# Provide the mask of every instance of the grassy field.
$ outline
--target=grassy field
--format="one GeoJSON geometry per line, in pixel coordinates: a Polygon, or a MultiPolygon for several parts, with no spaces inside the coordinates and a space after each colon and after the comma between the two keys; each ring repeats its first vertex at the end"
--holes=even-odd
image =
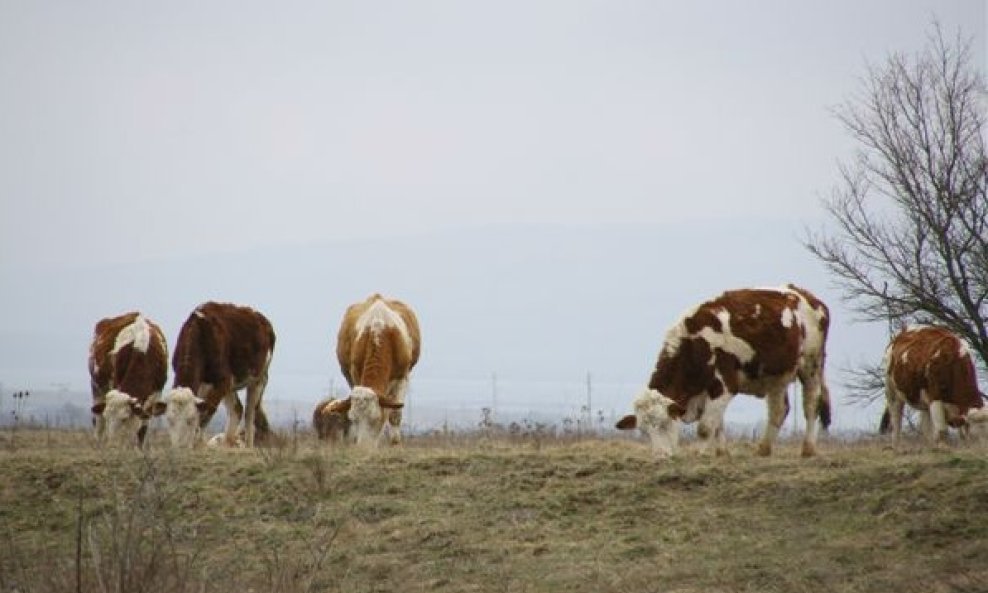
{"type": "Polygon", "coordinates": [[[63,591],[163,592],[168,591],[413,591],[840,592],[988,592],[988,449],[966,445],[931,451],[912,443],[896,450],[875,442],[822,442],[820,458],[802,460],[795,445],[783,445],[773,459],[756,458],[749,443],[735,441],[731,458],[683,457],[666,463],[653,462],[643,442],[620,439],[550,440],[526,436],[508,439],[421,437],[401,447],[371,453],[320,446],[308,434],[288,435],[280,446],[252,451],[202,450],[178,454],[158,445],[149,453],[96,450],[85,432],[22,431],[0,437],[0,592],[63,591]]]}

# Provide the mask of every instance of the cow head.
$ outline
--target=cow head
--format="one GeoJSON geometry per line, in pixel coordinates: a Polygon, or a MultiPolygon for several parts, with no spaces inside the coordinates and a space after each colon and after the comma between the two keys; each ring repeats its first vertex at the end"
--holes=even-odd
{"type": "Polygon", "coordinates": [[[666,458],[676,454],[679,435],[679,420],[685,413],[685,409],[678,403],[653,389],[644,389],[632,403],[636,414],[624,416],[616,425],[617,429],[626,430],[638,428],[649,437],[653,451],[658,458],[666,458]]]}
{"type": "Polygon", "coordinates": [[[319,438],[333,442],[338,442],[346,438],[350,431],[350,421],[348,417],[350,406],[350,400],[333,399],[320,405],[314,415],[314,426],[319,438]]]}
{"type": "Polygon", "coordinates": [[[136,438],[140,438],[139,431],[144,426],[151,415],[159,415],[164,411],[162,407],[156,403],[152,404],[149,411],[142,405],[138,399],[123,392],[114,389],[107,393],[103,401],[93,405],[91,410],[94,415],[102,415],[106,425],[107,438],[111,443],[124,444],[136,438]]]}
{"type": "Polygon", "coordinates": [[[201,439],[200,418],[209,408],[208,403],[194,394],[189,388],[181,387],[171,391],[167,399],[165,414],[168,426],[169,435],[173,446],[183,448],[193,448],[201,439]]]}
{"type": "Polygon", "coordinates": [[[367,387],[357,386],[351,392],[346,401],[349,402],[347,417],[350,422],[350,430],[351,438],[359,445],[371,447],[376,447],[387,417],[387,412],[391,409],[401,408],[404,404],[387,398],[378,396],[375,391],[367,387]]]}

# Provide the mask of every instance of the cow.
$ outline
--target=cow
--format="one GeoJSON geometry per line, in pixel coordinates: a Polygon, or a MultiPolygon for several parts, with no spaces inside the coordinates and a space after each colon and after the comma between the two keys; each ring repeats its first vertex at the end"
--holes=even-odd
{"type": "Polygon", "coordinates": [[[158,401],[167,379],[168,355],[167,343],[160,327],[139,312],[135,311],[102,319],[95,326],[89,353],[88,364],[91,380],[93,423],[97,440],[102,442],[108,438],[112,443],[135,439],[140,447],[145,448],[149,417],[162,414],[164,405],[158,401]]]}
{"type": "Polygon", "coordinates": [[[984,404],[985,395],[978,389],[975,367],[970,347],[964,340],[945,328],[928,325],[909,326],[893,337],[883,356],[886,403],[886,410],[882,419],[881,432],[893,432],[896,443],[900,438],[903,409],[907,404],[921,413],[921,430],[934,445],[946,439],[948,425],[960,429],[962,435],[973,433],[978,436],[988,435],[988,409],[984,404]]]}
{"type": "Polygon", "coordinates": [[[364,301],[347,307],[339,329],[337,343],[337,357],[342,373],[351,389],[349,395],[337,408],[340,413],[345,413],[351,424],[351,439],[359,445],[376,446],[386,421],[389,425],[390,441],[394,446],[400,443],[401,410],[409,382],[409,375],[420,356],[420,331],[416,316],[408,306],[397,300],[386,299],[379,294],[373,294],[364,301]]]}
{"type": "Polygon", "coordinates": [[[780,288],[730,290],[689,310],[668,331],[648,384],[633,402],[635,414],[623,417],[617,424],[618,429],[639,429],[649,437],[654,452],[659,459],[675,455],[678,447],[679,423],[699,422],[697,431],[703,451],[708,450],[710,439],[716,440],[716,454],[727,454],[723,417],[728,404],[737,393],[746,393],[767,400],[767,424],[757,452],[767,457],[788,412],[787,387],[796,379],[800,380],[807,428],[801,451],[803,457],[815,456],[819,419],[825,431],[830,423],[830,397],[824,375],[825,349],[830,320],[828,307],[807,290],[789,284],[780,288]]]}
{"type": "Polygon", "coordinates": [[[261,405],[275,344],[275,334],[271,324],[265,316],[251,308],[227,303],[205,302],[192,312],[182,326],[176,344],[172,362],[174,373],[173,388],[167,397],[169,431],[173,446],[184,447],[196,446],[203,437],[203,430],[214,414],[220,402],[224,402],[228,414],[225,432],[226,444],[236,446],[240,420],[244,419],[244,444],[253,448],[256,439],[265,438],[271,430],[261,405]],[[236,391],[246,388],[245,405],[241,405],[236,391]]]}
{"type": "Polygon", "coordinates": [[[350,423],[345,406],[345,400],[332,397],[328,397],[317,403],[313,413],[312,423],[319,439],[335,443],[344,441],[349,437],[350,423]]]}

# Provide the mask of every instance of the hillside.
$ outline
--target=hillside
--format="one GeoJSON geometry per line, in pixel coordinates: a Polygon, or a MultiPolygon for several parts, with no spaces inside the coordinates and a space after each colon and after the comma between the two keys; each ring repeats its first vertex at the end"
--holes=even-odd
{"type": "Polygon", "coordinates": [[[109,591],[664,591],[974,592],[988,590],[988,456],[983,446],[924,451],[912,443],[897,451],[875,443],[824,443],[821,458],[800,460],[795,445],[784,445],[772,459],[754,458],[747,443],[734,442],[730,459],[687,457],[656,464],[641,442],[629,440],[546,441],[527,434],[510,441],[452,436],[413,439],[403,448],[372,453],[317,447],[308,434],[286,435],[281,447],[254,451],[199,451],[178,455],[159,445],[147,457],[132,451],[96,451],[83,432],[44,431],[3,433],[0,445],[0,591],[74,591],[109,591]]]}

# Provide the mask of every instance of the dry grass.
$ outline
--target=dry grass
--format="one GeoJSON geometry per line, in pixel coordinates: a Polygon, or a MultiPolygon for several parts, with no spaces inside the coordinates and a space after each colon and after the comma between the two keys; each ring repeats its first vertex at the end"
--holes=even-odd
{"type": "Polygon", "coordinates": [[[702,591],[969,592],[988,591],[988,450],[969,447],[930,451],[914,445],[895,451],[878,442],[824,443],[819,459],[801,460],[795,445],[785,445],[770,459],[754,457],[747,443],[734,443],[731,459],[687,456],[664,464],[653,461],[643,443],[624,439],[470,438],[455,434],[412,439],[402,448],[371,453],[320,446],[307,434],[284,435],[278,446],[254,451],[198,451],[178,454],[158,445],[149,453],[96,450],[83,432],[21,431],[15,446],[0,442],[0,592],[59,591],[559,591],[698,592],[702,591]]]}

